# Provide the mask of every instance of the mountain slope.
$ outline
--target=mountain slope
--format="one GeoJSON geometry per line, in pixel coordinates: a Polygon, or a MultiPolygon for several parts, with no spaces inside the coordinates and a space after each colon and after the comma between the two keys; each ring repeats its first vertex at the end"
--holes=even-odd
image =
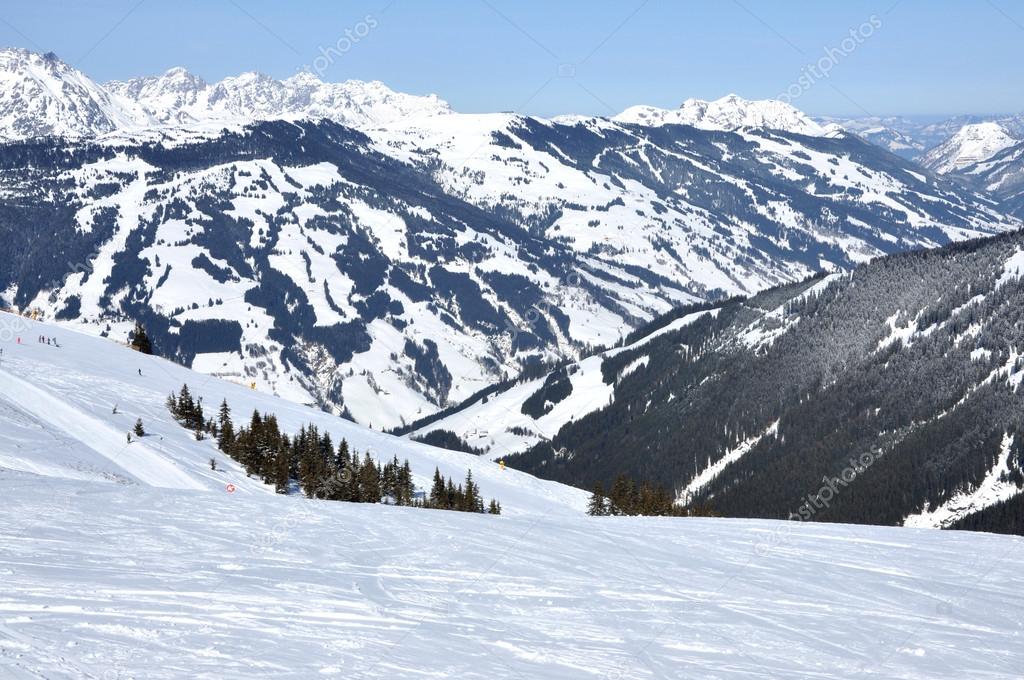
{"type": "Polygon", "coordinates": [[[323,412],[260,393],[239,384],[199,374],[165,360],[141,354],[107,340],[0,312],[0,467],[55,478],[155,487],[223,492],[226,483],[234,484],[239,495],[274,495],[274,489],[248,477],[239,465],[222,454],[212,440],[198,441],[172,418],[165,405],[166,396],[187,383],[194,396],[203,397],[209,411],[227,398],[238,426],[247,424],[253,410],[275,414],[283,431],[292,434],[311,422],[338,442],[344,437],[355,451],[370,453],[376,460],[409,459],[418,488],[429,488],[435,466],[447,477],[463,479],[469,468],[487,496],[499,499],[508,514],[580,514],[586,498],[583,492],[489,464],[473,456],[417,444],[372,431],[323,412]],[[128,444],[127,435],[138,417],[142,419],[148,436],[128,444]],[[39,336],[56,339],[60,346],[38,342],[39,336]],[[218,470],[210,470],[209,459],[216,458],[218,470]]]}
{"type": "Polygon", "coordinates": [[[532,448],[505,461],[540,475],[583,486],[612,480],[619,472],[672,487],[683,501],[707,501],[726,515],[785,517],[810,510],[814,520],[949,526],[998,502],[1020,496],[1024,478],[1024,355],[1020,310],[1024,304],[1024,235],[1017,234],[971,244],[881,259],[852,272],[776,289],[703,312],[681,312],[629,337],[626,346],[563,369],[574,389],[556,389],[558,375],[493,395],[420,430],[448,429],[478,447],[532,448]],[[561,403],[577,399],[577,385],[600,378],[601,401],[587,408],[560,410],[561,403]],[[846,480],[828,491],[827,508],[811,502],[837,478],[846,480]]]}
{"type": "Polygon", "coordinates": [[[969,185],[990,193],[998,199],[1003,210],[1011,215],[1024,216],[1024,142],[1019,142],[985,159],[963,168],[957,176],[969,185]]]}

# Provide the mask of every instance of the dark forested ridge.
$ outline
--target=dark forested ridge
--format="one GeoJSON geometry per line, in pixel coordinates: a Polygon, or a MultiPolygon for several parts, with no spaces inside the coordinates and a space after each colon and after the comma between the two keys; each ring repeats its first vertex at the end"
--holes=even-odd
{"type": "Polygon", "coordinates": [[[707,504],[723,515],[900,525],[910,516],[931,510],[931,524],[1020,533],[1024,508],[1020,495],[1005,503],[995,503],[1019,492],[1024,482],[1024,313],[1024,234],[1019,233],[940,249],[889,256],[845,274],[774,289],[748,299],[732,300],[687,326],[605,359],[602,371],[608,384],[616,380],[613,403],[564,426],[550,442],[544,442],[507,462],[535,474],[589,488],[598,483],[609,484],[619,474],[674,488],[677,494],[695,504],[707,504]],[[727,456],[734,459],[720,473],[691,484],[697,474],[727,456]],[[620,378],[620,369],[643,355],[647,362],[620,378]]]}

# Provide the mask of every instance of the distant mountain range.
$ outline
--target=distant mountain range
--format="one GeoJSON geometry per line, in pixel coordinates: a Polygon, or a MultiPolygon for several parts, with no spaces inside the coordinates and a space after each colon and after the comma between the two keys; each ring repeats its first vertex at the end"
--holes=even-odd
{"type": "Polygon", "coordinates": [[[839,126],[899,155],[916,161],[931,171],[948,176],[970,188],[990,194],[999,201],[1004,211],[1019,217],[1024,216],[1024,114],[1013,116],[961,116],[937,122],[925,122],[905,118],[819,119],[818,123],[839,126]]]}
{"type": "Polygon", "coordinates": [[[1022,224],[985,193],[930,172],[836,128],[819,125],[789,105],[729,97],[713,102],[688,101],[679,111],[634,108],[613,119],[457,113],[437,98],[401,95],[374,83],[324,84],[305,74],[281,82],[251,74],[209,85],[177,68],[162,76],[100,86],[52,56],[8,49],[2,53],[0,129],[7,139],[0,167],[0,300],[97,333],[124,339],[136,318],[145,321],[160,351],[204,372],[216,373],[381,427],[396,427],[449,407],[496,383],[617,342],[630,331],[676,306],[752,293],[824,270],[844,270],[881,255],[1018,229],[1022,224]]]}
{"type": "Polygon", "coordinates": [[[351,126],[387,123],[400,118],[451,112],[447,104],[435,96],[420,97],[394,92],[381,83],[354,81],[334,84],[321,82],[314,74],[303,72],[281,82],[260,73],[247,73],[211,84],[181,68],[174,68],[159,76],[138,78],[99,85],[52,54],[41,55],[22,49],[0,49],[0,139],[16,140],[48,135],[81,138],[111,133],[189,127],[216,131],[260,120],[325,118],[351,126]]]}

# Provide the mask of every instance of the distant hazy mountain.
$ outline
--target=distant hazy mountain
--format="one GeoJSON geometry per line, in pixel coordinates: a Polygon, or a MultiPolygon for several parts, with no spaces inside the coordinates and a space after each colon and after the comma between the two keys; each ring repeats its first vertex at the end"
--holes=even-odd
{"type": "Polygon", "coordinates": [[[921,164],[934,171],[943,174],[960,171],[968,166],[987,160],[1004,149],[1022,141],[1016,138],[1003,126],[995,122],[986,122],[964,126],[949,139],[925,153],[920,159],[921,164]]]}
{"type": "Polygon", "coordinates": [[[791,105],[775,100],[749,101],[734,95],[730,95],[711,102],[689,98],[677,109],[664,109],[648,106],[634,106],[613,117],[614,121],[651,126],[659,126],[668,124],[689,125],[702,129],[725,130],[735,130],[747,127],[765,128],[816,136],[838,133],[838,126],[822,126],[791,105]]]}

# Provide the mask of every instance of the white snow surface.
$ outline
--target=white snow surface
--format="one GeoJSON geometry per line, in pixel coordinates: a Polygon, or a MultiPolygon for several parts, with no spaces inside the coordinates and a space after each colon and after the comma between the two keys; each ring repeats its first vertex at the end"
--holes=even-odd
{"type": "Polygon", "coordinates": [[[748,520],[664,518],[589,518],[581,512],[585,494],[468,456],[402,441],[95,338],[0,313],[0,677],[6,678],[448,678],[750,678],[897,677],[907,679],[1020,677],[1024,599],[1019,587],[1024,538],[960,532],[748,520]],[[323,502],[275,494],[170,420],[162,399],[186,380],[211,409],[225,395],[239,417],[254,408],[274,412],[288,432],[309,421],[375,454],[408,456],[420,483],[438,465],[445,474],[459,474],[470,465],[485,494],[501,499],[506,513],[499,517],[386,506],[323,502]],[[148,432],[142,443],[123,444],[111,434],[127,430],[141,416],[148,432]],[[56,337],[59,346],[38,342],[38,335],[56,337]],[[208,457],[218,456],[218,471],[209,470],[208,457]]]}
{"type": "Polygon", "coordinates": [[[369,505],[305,501],[291,497],[170,490],[38,477],[2,469],[0,516],[0,676],[7,678],[472,678],[588,679],[603,678],[990,678],[1019,678],[1024,602],[1019,586],[1024,540],[1014,537],[912,529],[713,519],[546,517],[498,517],[369,505]]]}

